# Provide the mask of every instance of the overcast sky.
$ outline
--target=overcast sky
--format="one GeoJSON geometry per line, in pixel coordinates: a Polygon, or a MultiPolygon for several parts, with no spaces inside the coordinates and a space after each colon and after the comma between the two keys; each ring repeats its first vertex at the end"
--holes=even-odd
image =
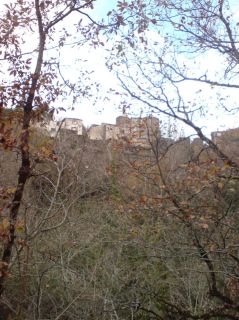
{"type": "MultiPolygon", "coordinates": [[[[95,92],[96,99],[84,99],[71,111],[68,110],[66,113],[60,113],[59,116],[64,117],[66,116],[79,118],[83,120],[85,125],[88,126],[92,124],[99,124],[103,122],[108,123],[114,123],[116,117],[122,113],[119,107],[119,96],[110,96],[110,100],[108,100],[108,91],[111,87],[116,88],[118,87],[118,82],[115,76],[111,73],[110,73],[105,65],[106,49],[107,45],[96,48],[87,45],[80,48],[65,48],[63,58],[66,65],[69,57],[76,59],[78,58],[84,61],[83,65],[80,60],[73,65],[73,71],[69,64],[68,72],[72,74],[72,77],[77,79],[79,73],[82,68],[94,71],[91,73],[92,79],[100,84],[100,89],[98,94],[92,86],[93,93],[95,92]]],[[[90,10],[89,13],[95,20],[103,19],[107,18],[107,13],[117,6],[117,0],[97,0],[94,6],[94,10],[90,10]]]]}
{"type": "MultiPolygon", "coordinates": [[[[106,47],[94,48],[86,46],[80,48],[67,46],[62,52],[61,61],[64,70],[71,79],[78,81],[78,77],[82,69],[86,69],[92,71],[91,76],[94,80],[100,83],[100,89],[98,93],[92,88],[93,94],[98,97],[97,101],[94,99],[83,99],[76,105],[74,110],[62,113],[57,117],[74,117],[82,119],[87,126],[96,123],[114,123],[117,116],[123,113],[119,106],[119,101],[120,97],[117,95],[112,95],[106,100],[107,94],[110,87],[120,90],[117,79],[114,74],[109,72],[105,65],[106,47]]],[[[208,120],[204,119],[200,121],[200,125],[207,127],[207,132],[238,126],[238,119],[234,116],[225,116],[225,114],[220,112],[215,112],[216,108],[210,99],[208,102],[210,105],[208,116],[208,120]]],[[[108,11],[117,6],[117,0],[97,0],[94,9],[90,14],[96,19],[105,18],[108,11]]],[[[203,62],[205,68],[215,66],[216,69],[219,63],[218,56],[211,53],[203,62]]],[[[186,97],[190,100],[194,97],[194,92],[199,89],[193,84],[182,89],[186,97]]],[[[239,20],[239,0],[231,0],[235,18],[239,20]]],[[[237,90],[230,92],[231,100],[237,101],[238,97],[237,90]]],[[[64,102],[64,107],[70,107],[70,100],[64,102]]],[[[209,96],[209,92],[204,88],[204,97],[209,96]]],[[[0,9],[2,4],[11,2],[0,0],[0,9]]],[[[152,31],[150,37],[155,37],[152,31]]],[[[155,34],[156,38],[159,35],[155,34]]]]}
{"type": "MultiPolygon", "coordinates": [[[[78,117],[82,119],[86,125],[103,122],[110,123],[114,123],[116,116],[121,114],[122,110],[118,109],[119,101],[119,96],[111,96],[109,101],[104,101],[104,95],[107,95],[107,91],[109,87],[113,87],[117,88],[118,85],[115,76],[108,71],[104,64],[105,49],[103,47],[95,49],[89,49],[86,48],[80,52],[87,57],[89,66],[93,68],[94,72],[93,77],[101,83],[101,98],[93,106],[90,101],[82,102],[73,112],[67,112],[67,116],[78,117]]],[[[199,125],[204,127],[207,134],[213,131],[229,128],[238,127],[238,118],[234,115],[226,115],[222,110],[218,111],[214,102],[218,93],[216,89],[212,91],[206,86],[201,86],[202,91],[200,95],[196,96],[195,92],[199,90],[200,86],[194,83],[188,84],[182,84],[181,89],[185,96],[189,101],[195,99],[208,99],[208,111],[207,118],[201,118],[199,121],[199,125]]],[[[117,0],[97,0],[94,12],[94,17],[102,17],[117,4],[117,0]]],[[[201,63],[205,69],[217,70],[221,62],[218,55],[211,52],[208,55],[201,59],[201,63]]],[[[238,90],[229,90],[231,105],[237,105],[238,95],[238,90]]],[[[230,1],[233,6],[234,18],[239,20],[239,1],[235,0],[230,1]]],[[[154,33],[152,31],[150,36],[154,37],[154,33]]],[[[159,35],[155,34],[155,38],[159,35]]],[[[188,133],[185,127],[186,134],[188,133]]]]}

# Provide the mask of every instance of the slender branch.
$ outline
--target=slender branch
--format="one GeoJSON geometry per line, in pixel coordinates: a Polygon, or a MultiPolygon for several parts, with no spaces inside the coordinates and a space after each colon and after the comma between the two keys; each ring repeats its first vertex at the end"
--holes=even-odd
{"type": "Polygon", "coordinates": [[[5,288],[5,282],[6,276],[8,272],[9,267],[9,263],[11,259],[13,246],[15,241],[15,226],[23,196],[24,189],[31,172],[29,146],[29,127],[31,118],[31,114],[33,106],[33,102],[36,91],[37,86],[40,76],[41,69],[43,61],[43,56],[45,44],[45,34],[43,28],[42,18],[39,5],[39,0],[35,0],[35,7],[38,24],[39,34],[39,49],[38,56],[36,64],[35,71],[32,77],[32,82],[29,90],[29,94],[26,102],[24,106],[23,115],[23,122],[22,129],[20,150],[21,154],[21,165],[18,174],[18,181],[15,193],[14,193],[9,216],[10,220],[9,233],[7,240],[4,244],[3,252],[2,257],[2,267],[0,277],[0,298],[5,288]]]}

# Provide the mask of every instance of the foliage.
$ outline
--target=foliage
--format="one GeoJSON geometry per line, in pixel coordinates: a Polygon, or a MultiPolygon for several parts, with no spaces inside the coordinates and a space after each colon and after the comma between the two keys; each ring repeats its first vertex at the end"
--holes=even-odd
{"type": "Polygon", "coordinates": [[[1,242],[0,281],[0,316],[4,319],[176,319],[239,319],[238,242],[238,157],[218,140],[210,139],[196,121],[208,111],[208,106],[198,91],[195,99],[187,99],[182,85],[191,82],[212,88],[225,88],[213,101],[216,106],[227,112],[227,90],[237,90],[238,38],[237,23],[228,3],[224,0],[216,1],[193,0],[189,1],[118,1],[117,9],[108,13],[111,23],[107,25],[96,22],[89,15],[94,6],[94,1],[24,1],[18,0],[4,6],[1,18],[1,64],[7,76],[1,81],[0,132],[1,181],[0,192],[0,238],[1,242]],[[79,84],[72,83],[62,75],[61,60],[51,54],[53,48],[60,52],[77,31],[76,43],[80,46],[88,40],[97,45],[101,29],[110,33],[111,39],[120,26],[122,31],[116,38],[108,65],[112,69],[120,67],[117,71],[118,78],[126,93],[126,99],[133,98],[148,112],[171,117],[189,126],[202,142],[196,149],[188,137],[175,141],[158,135],[145,146],[134,146],[132,141],[121,141],[118,145],[109,141],[91,141],[85,136],[80,137],[63,130],[53,139],[43,134],[35,124],[44,118],[51,119],[55,104],[72,92],[72,101],[77,103],[79,96],[91,95],[87,70],[82,72],[79,84]],[[194,63],[198,64],[212,52],[216,51],[222,69],[208,71],[191,67],[194,63]],[[77,16],[74,31],[66,30],[62,22],[69,23],[77,16]],[[25,49],[28,35],[32,36],[31,51],[25,49]],[[148,35],[157,34],[160,29],[161,35],[154,41],[148,35]]]}

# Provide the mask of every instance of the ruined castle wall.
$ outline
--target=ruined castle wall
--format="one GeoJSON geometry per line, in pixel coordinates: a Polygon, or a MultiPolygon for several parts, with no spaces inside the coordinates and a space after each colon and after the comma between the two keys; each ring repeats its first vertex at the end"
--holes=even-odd
{"type": "Polygon", "coordinates": [[[107,140],[112,139],[117,140],[119,137],[119,128],[114,125],[110,124],[102,124],[100,125],[95,125],[90,127],[88,134],[90,139],[95,140],[107,140]]]}
{"type": "Polygon", "coordinates": [[[78,135],[83,135],[83,121],[81,119],[69,118],[65,118],[62,122],[61,128],[64,129],[70,130],[74,132],[78,135]]]}
{"type": "Polygon", "coordinates": [[[51,137],[54,137],[56,135],[58,128],[58,123],[56,121],[50,120],[47,119],[46,121],[42,122],[34,123],[34,126],[39,130],[43,132],[51,137]]]}
{"type": "Polygon", "coordinates": [[[120,135],[121,138],[126,137],[130,143],[141,146],[145,147],[149,146],[151,142],[159,137],[159,121],[158,119],[153,117],[137,118],[129,118],[126,116],[121,116],[116,119],[116,125],[119,129],[120,135]]]}
{"type": "MultiPolygon", "coordinates": [[[[167,150],[165,158],[170,164],[172,169],[174,169],[180,164],[190,161],[207,161],[210,159],[216,160],[217,158],[215,154],[198,138],[194,139],[191,143],[189,139],[181,139],[177,141],[173,141],[169,139],[161,138],[160,131],[159,121],[156,117],[134,118],[130,118],[126,116],[121,116],[116,118],[116,125],[104,123],[100,125],[95,125],[91,126],[88,132],[89,139],[94,140],[100,140],[104,141],[111,140],[118,140],[125,145],[128,144],[129,146],[140,147],[150,149],[152,145],[153,147],[159,146],[159,151],[164,152],[167,150]]],[[[224,131],[214,132],[212,134],[212,141],[227,155],[234,161],[239,163],[239,128],[224,131]]],[[[55,136],[59,129],[67,130],[82,137],[85,133],[82,119],[67,118],[62,121],[55,122],[51,119],[47,119],[40,123],[33,123],[40,130],[42,130],[51,137],[55,137],[55,136]]]]}
{"type": "Polygon", "coordinates": [[[239,128],[235,128],[237,129],[232,129],[224,131],[214,132],[211,134],[212,140],[220,149],[234,161],[238,163],[239,163],[239,128]]]}
{"type": "Polygon", "coordinates": [[[61,121],[55,121],[51,119],[46,119],[46,120],[39,123],[34,124],[37,128],[42,130],[46,132],[50,137],[55,137],[56,134],[59,129],[60,128],[64,130],[68,130],[78,135],[83,135],[84,133],[84,127],[82,119],[66,118],[61,121]]]}
{"type": "Polygon", "coordinates": [[[104,126],[102,125],[94,125],[92,126],[91,126],[88,132],[88,135],[91,140],[103,140],[104,138],[104,126]]]}
{"type": "Polygon", "coordinates": [[[107,140],[111,139],[115,140],[119,139],[120,134],[120,130],[119,129],[116,125],[108,124],[104,124],[104,139],[107,140]]]}
{"type": "Polygon", "coordinates": [[[160,159],[161,157],[163,164],[164,162],[165,171],[168,172],[175,172],[179,170],[180,170],[180,166],[181,164],[185,164],[189,162],[191,158],[191,152],[190,147],[191,143],[189,138],[184,138],[177,141],[175,141],[171,139],[166,139],[162,138],[159,143],[160,159]],[[161,142],[162,140],[162,146],[160,146],[161,142]]]}
{"type": "Polygon", "coordinates": [[[209,156],[209,151],[208,149],[200,138],[195,138],[191,143],[190,150],[191,148],[191,160],[193,161],[200,162],[198,163],[207,161],[210,157],[209,156]]]}
{"type": "Polygon", "coordinates": [[[122,127],[130,127],[130,119],[126,116],[120,116],[116,118],[116,126],[124,128],[122,127]]]}

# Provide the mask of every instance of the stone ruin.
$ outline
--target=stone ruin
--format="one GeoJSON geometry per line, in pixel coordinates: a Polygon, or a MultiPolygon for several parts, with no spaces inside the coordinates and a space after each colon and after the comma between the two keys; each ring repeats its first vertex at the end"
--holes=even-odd
{"type": "Polygon", "coordinates": [[[116,124],[111,124],[103,123],[99,125],[92,125],[88,130],[84,127],[82,119],[66,118],[61,121],[48,120],[44,123],[38,124],[38,127],[44,130],[49,136],[54,137],[56,136],[59,130],[67,130],[80,136],[85,135],[91,140],[104,140],[102,141],[112,140],[127,139],[127,141],[133,145],[147,146],[150,140],[154,140],[160,136],[159,121],[157,118],[151,116],[142,118],[130,118],[126,116],[119,116],[116,120],[116,124]]]}
{"type": "MultiPolygon", "coordinates": [[[[160,133],[159,119],[153,116],[133,118],[124,115],[116,118],[116,123],[114,124],[103,123],[99,125],[93,125],[88,129],[86,129],[81,119],[71,118],[66,118],[61,121],[55,121],[51,119],[36,125],[39,128],[43,130],[51,137],[55,137],[60,130],[68,131],[78,136],[86,136],[89,140],[96,141],[115,141],[119,140],[127,142],[127,145],[138,146],[144,148],[149,148],[157,141],[161,149],[171,149],[168,153],[171,159],[175,159],[176,163],[182,163],[189,160],[194,160],[200,157],[202,159],[207,159],[210,152],[203,142],[198,138],[191,140],[188,138],[182,138],[176,141],[171,139],[162,137],[160,133]]],[[[211,139],[221,150],[235,161],[239,163],[239,128],[222,131],[219,131],[211,133],[211,139]]]]}

